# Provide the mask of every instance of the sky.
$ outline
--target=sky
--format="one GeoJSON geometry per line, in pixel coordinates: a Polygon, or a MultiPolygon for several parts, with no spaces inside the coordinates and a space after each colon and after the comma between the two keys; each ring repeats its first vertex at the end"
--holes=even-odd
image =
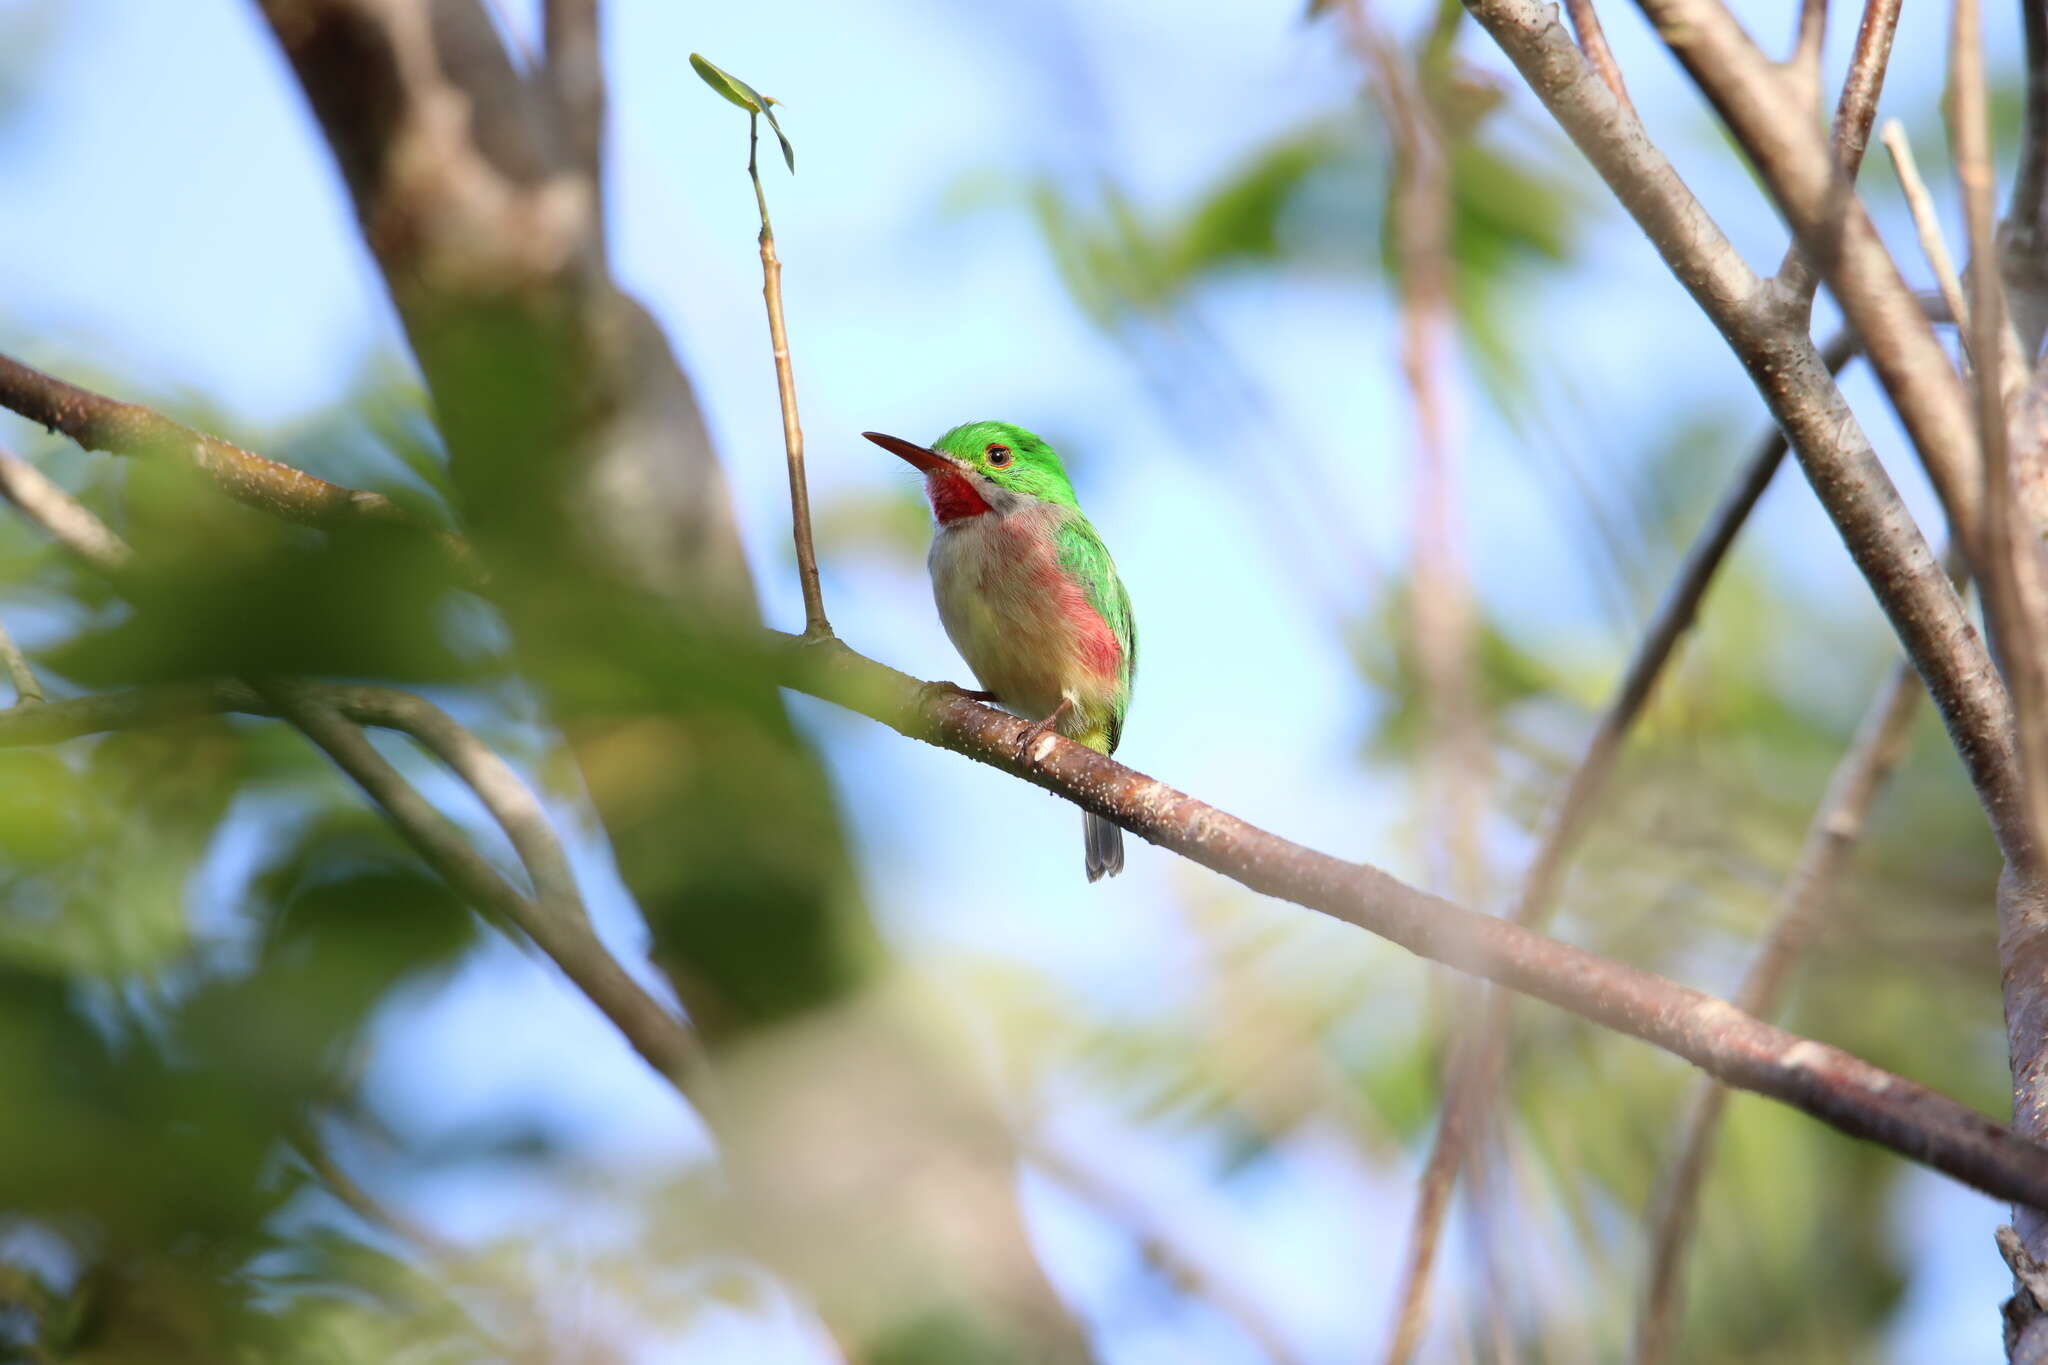
{"type": "MultiPolygon", "coordinates": [[[[1244,528],[1245,479],[1207,456],[1190,418],[1160,408],[1119,353],[1080,318],[1022,213],[959,208],[967,193],[1047,170],[1076,182],[1112,170],[1144,205],[1168,209],[1261,140],[1350,98],[1356,73],[1293,1],[1189,6],[1164,0],[960,8],[922,0],[716,6],[616,0],[609,7],[611,241],[618,277],[665,326],[706,403],[771,622],[800,624],[774,386],[760,306],[742,121],[686,71],[695,50],[781,99],[800,173],[769,172],[815,504],[822,514],[902,489],[910,472],[857,436],[865,428],[927,438],[960,421],[994,416],[1039,429],[1062,448],[1088,511],[1114,551],[1143,625],[1143,670],[1120,758],[1299,841],[1417,877],[1407,780],[1359,768],[1355,748],[1376,709],[1291,558],[1244,528]]],[[[236,0],[0,0],[0,24],[37,10],[58,16],[25,108],[0,129],[0,344],[56,371],[134,376],[138,389],[206,394],[257,443],[341,399],[359,368],[402,354],[395,326],[316,131],[251,8],[236,0]]],[[[1209,877],[1135,842],[1122,878],[1084,887],[1077,815],[1045,794],[818,704],[794,700],[834,765],[884,930],[910,960],[1021,960],[1106,1009],[1138,1009],[1190,978],[1181,902],[1209,877]],[[965,809],[1011,841],[993,876],[982,848],[915,832],[965,809]]],[[[538,1112],[601,1173],[630,1185],[701,1149],[701,1135],[592,1012],[528,957],[503,944],[480,952],[450,985],[394,1007],[370,1077],[391,1108],[447,1134],[507,1112],[538,1112]]],[[[1254,466],[1285,498],[1346,529],[1356,553],[1309,552],[1351,600],[1407,552],[1406,419],[1387,303],[1358,285],[1281,279],[1216,291],[1203,310],[1314,457],[1254,466]]],[[[1062,1118],[1077,1149],[1122,1151],[1120,1166],[1263,1298],[1309,1359],[1336,1360],[1383,1333],[1408,1188],[1309,1133],[1280,1156],[1300,1178],[1223,1196],[1202,1187],[1200,1154],[1082,1109],[1062,1118]]],[[[1596,456],[1643,441],[1676,390],[1700,406],[1756,410],[1737,368],[1625,219],[1598,216],[1577,271],[1529,299],[1526,325],[1572,348],[1577,386],[1611,417],[1583,435],[1596,456]]],[[[1592,702],[1629,643],[1626,620],[1589,580],[1541,465],[1477,403],[1460,405],[1474,573],[1495,610],[1582,641],[1592,702]]],[[[1893,1344],[1900,1363],[1991,1354],[2003,1274],[1989,1243],[2000,1210],[1929,1175],[1902,1185],[1898,1232],[1923,1267],[1893,1344]]],[[[824,564],[828,608],[850,645],[916,675],[965,680],[912,558],[853,540],[824,564]]],[[[1753,262],[1774,265],[1783,237],[1745,178],[1716,168],[1717,138],[1640,21],[1623,9],[1607,23],[1646,120],[1753,262]]],[[[1876,616],[1824,519],[1781,484],[1752,535],[1785,585],[1860,622],[1876,616]]],[[[392,1193],[459,1238],[571,1224],[578,1193],[499,1174],[392,1193]]],[[[1224,1325],[1183,1316],[1127,1321],[1095,1305],[1113,1362],[1257,1359],[1224,1325]]],[[[1126,1250],[1054,1189],[1027,1185],[1035,1231],[1061,1266],[1112,1266],[1126,1250]]],[[[810,1359],[798,1318],[775,1327],[727,1319],[697,1325],[693,1359],[810,1359]]],[[[636,927],[593,840],[576,851],[609,934],[630,951],[636,927]]],[[[1328,950],[1408,983],[1390,998],[1413,1003],[1417,967],[1381,945],[1333,932],[1328,950]]],[[[1888,449],[1898,438],[1866,381],[1849,393],[1888,449]]],[[[1909,10],[1900,50],[1939,41],[1938,14],[1909,10]]],[[[1902,80],[1887,104],[1927,108],[1935,91],[1902,80]]],[[[1991,6],[1992,51],[2011,51],[2011,14],[1991,6]]],[[[532,44],[531,6],[507,4],[507,27],[532,44]]],[[[1837,70],[1854,26],[1840,21],[1829,52],[1837,70]]],[[[1518,117],[1540,130],[1542,112],[1517,91],[1518,117]]],[[[1773,33],[1775,7],[1742,10],[1773,33]]],[[[218,853],[222,879],[248,848],[218,853]]],[[[1464,50],[1501,62],[1470,33],[1464,50]]]]}

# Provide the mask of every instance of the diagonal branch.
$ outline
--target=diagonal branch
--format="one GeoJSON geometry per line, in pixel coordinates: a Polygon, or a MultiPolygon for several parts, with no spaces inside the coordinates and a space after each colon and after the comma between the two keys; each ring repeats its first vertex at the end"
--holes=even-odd
{"type": "Polygon", "coordinates": [[[176,459],[199,471],[236,501],[292,522],[326,528],[356,521],[416,527],[416,519],[384,495],[340,486],[180,424],[147,407],[113,399],[57,379],[5,355],[0,355],[0,405],[76,442],[84,449],[128,456],[176,459]]]}

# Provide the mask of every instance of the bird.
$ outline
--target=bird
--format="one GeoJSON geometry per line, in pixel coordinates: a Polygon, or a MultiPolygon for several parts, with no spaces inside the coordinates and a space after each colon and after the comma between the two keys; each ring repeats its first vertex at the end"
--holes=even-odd
{"type": "MultiPolygon", "coordinates": [[[[1049,729],[1107,756],[1117,749],[1130,703],[1138,640],[1129,596],[1103,540],[1082,511],[1059,454],[1036,434],[1012,423],[978,420],[953,427],[928,446],[870,430],[862,435],[922,471],[935,526],[927,563],[942,625],[984,690],[968,695],[999,704],[1032,723],[1019,744],[1020,757],[1049,729]]],[[[1124,862],[1121,829],[1103,817],[1084,811],[1085,869],[1089,882],[1121,872],[1124,862]]]]}

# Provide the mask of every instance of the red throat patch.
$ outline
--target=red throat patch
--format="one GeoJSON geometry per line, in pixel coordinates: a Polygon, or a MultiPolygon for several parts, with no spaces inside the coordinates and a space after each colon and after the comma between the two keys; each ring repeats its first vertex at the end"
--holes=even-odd
{"type": "Polygon", "coordinates": [[[992,510],[967,476],[952,469],[931,471],[927,477],[927,494],[936,520],[942,524],[984,514],[992,510]]]}

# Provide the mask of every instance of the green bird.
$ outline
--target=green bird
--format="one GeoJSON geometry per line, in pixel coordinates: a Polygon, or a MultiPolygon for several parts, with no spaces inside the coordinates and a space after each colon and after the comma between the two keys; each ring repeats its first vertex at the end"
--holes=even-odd
{"type": "MultiPolygon", "coordinates": [[[[985,690],[979,694],[1034,722],[1020,747],[1020,754],[1050,728],[1105,755],[1116,751],[1130,699],[1138,643],[1130,600],[1105,544],[1082,512],[1059,455],[1036,434],[1009,423],[983,421],[956,426],[928,447],[872,431],[864,436],[922,471],[936,527],[928,559],[937,608],[948,635],[985,690]]],[[[1122,830],[1096,814],[1084,813],[1085,869],[1090,882],[1123,868],[1122,830]]]]}

